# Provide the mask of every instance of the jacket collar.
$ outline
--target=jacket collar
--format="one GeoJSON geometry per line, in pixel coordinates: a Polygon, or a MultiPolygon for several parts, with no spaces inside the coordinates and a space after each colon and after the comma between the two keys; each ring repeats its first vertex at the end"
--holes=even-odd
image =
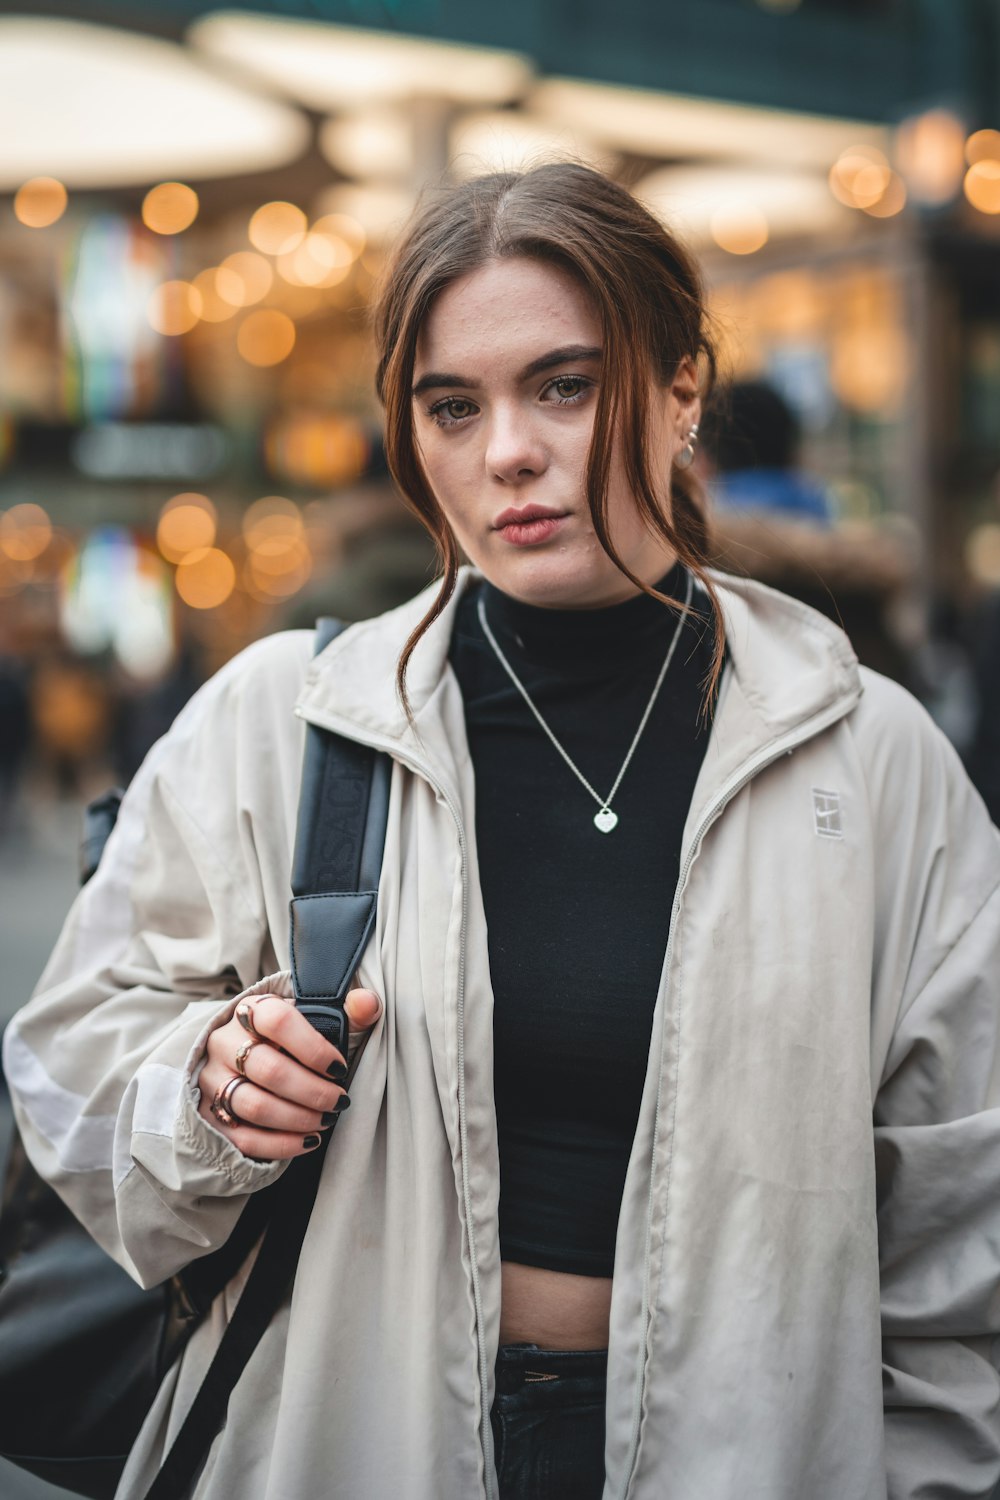
{"type": "MultiPolygon", "coordinates": [[[[853,707],[862,692],[857,661],[845,635],[833,623],[806,606],[757,582],[712,574],[724,611],[729,666],[716,719],[717,756],[733,764],[815,720],[826,722],[853,707]]],[[[311,664],[295,710],[304,718],[384,748],[405,760],[450,759],[448,745],[458,688],[447,659],[458,600],[477,572],[462,568],[452,598],[422,637],[409,663],[408,686],[414,723],[408,723],[396,692],[395,671],[403,645],[437,596],[436,582],[397,609],[349,628],[334,640],[311,664]]]]}

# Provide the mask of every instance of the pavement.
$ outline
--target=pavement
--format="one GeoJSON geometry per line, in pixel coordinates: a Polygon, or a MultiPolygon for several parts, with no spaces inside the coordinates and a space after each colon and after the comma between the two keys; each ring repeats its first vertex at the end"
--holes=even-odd
{"type": "MultiPolygon", "coordinates": [[[[0,995],[0,1030],[31,994],[59,931],[77,887],[77,848],[79,840],[80,808],[73,802],[27,800],[18,807],[14,824],[0,844],[0,972],[4,977],[0,995]]],[[[0,1500],[66,1500],[67,1492],[44,1483],[0,1460],[0,1500]]],[[[0,1159],[5,1160],[12,1123],[6,1087],[0,1084],[0,1159]]]]}

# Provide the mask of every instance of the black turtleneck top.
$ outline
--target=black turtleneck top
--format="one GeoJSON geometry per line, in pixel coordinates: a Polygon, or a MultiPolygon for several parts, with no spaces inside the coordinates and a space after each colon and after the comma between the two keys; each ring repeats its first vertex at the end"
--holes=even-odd
{"type": "MultiPolygon", "coordinates": [[[[495,1095],[499,1139],[501,1255],[506,1260],[580,1274],[611,1277],[618,1215],[645,1075],[651,1028],[679,867],[682,833],[709,732],[700,708],[714,644],[710,619],[697,591],[648,723],[612,805],[619,825],[607,834],[593,826],[598,807],[548,740],[494,654],[477,618],[478,599],[502,650],[561,744],[602,797],[611,789],[642,717],[677,624],[677,614],[644,594],[609,609],[562,611],[526,606],[484,583],[466,590],[458,608],[450,655],[462,691],[476,787],[476,839],[494,995],[495,1095]]],[[[678,566],[658,587],[683,601],[688,577],[678,566]]]]}

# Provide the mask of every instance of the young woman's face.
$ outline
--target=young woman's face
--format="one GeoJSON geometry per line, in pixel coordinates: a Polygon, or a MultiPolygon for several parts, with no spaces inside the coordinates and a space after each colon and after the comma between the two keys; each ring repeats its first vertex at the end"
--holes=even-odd
{"type": "MultiPolygon", "coordinates": [[[[557,608],[598,607],[619,602],[636,592],[596,540],[585,495],[585,474],[601,372],[601,327],[598,312],[576,280],[562,269],[529,258],[491,261],[448,286],[433,305],[418,339],[414,377],[414,432],[427,479],[463,550],[495,586],[523,602],[557,608]]],[[[694,369],[686,365],[670,388],[651,387],[649,474],[657,495],[668,496],[671,464],[700,413],[694,369]]],[[[609,482],[608,515],[611,540],[625,563],[645,583],[656,583],[674,561],[669,548],[644,525],[624,480],[620,454],[615,455],[609,482]]]]}

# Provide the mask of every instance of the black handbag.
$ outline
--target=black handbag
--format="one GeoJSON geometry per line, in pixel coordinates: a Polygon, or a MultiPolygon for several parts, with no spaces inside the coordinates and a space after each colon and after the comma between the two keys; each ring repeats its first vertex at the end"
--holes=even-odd
{"type": "MultiPolygon", "coordinates": [[[[159,1287],[144,1292],[97,1244],[32,1167],[16,1132],[8,1160],[0,1219],[0,1456],[53,1484],[96,1500],[111,1500],[133,1443],[164,1375],[213,1301],[263,1236],[258,1257],[205,1380],[151,1488],[147,1500],[176,1500],[187,1492],[222,1421],[232,1389],[294,1275],[330,1134],[326,1130],[322,1148],[293,1162],[276,1184],[251,1196],[228,1242],[159,1287]]],[[[387,815],[390,762],[387,757],[310,725],[307,735],[290,902],[293,981],[296,1003],[346,1056],[347,1023],[342,1004],[373,926],[387,815]]],[[[85,831],[82,876],[93,872],[118,807],[111,793],[96,805],[85,831]]],[[[324,619],[317,626],[316,650],[321,650],[342,627],[324,619]]]]}

